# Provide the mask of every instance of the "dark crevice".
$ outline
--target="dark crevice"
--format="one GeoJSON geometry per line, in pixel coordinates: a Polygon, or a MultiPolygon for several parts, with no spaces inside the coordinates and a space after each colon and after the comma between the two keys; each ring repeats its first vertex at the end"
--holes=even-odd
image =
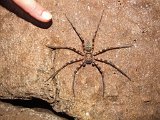
{"type": "Polygon", "coordinates": [[[69,120],[74,120],[74,117],[70,116],[67,114],[63,112],[57,112],[53,110],[51,105],[47,102],[41,99],[37,98],[33,98],[30,100],[14,99],[0,99],[0,101],[5,103],[9,103],[15,106],[26,108],[30,108],[36,110],[34,111],[44,112],[44,111],[52,114],[53,113],[58,116],[69,120]]]}

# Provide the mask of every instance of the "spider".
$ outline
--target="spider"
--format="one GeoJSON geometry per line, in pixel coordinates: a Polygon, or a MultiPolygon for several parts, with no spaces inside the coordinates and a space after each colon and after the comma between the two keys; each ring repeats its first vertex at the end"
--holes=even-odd
{"type": "Polygon", "coordinates": [[[96,57],[96,56],[104,53],[108,51],[119,49],[127,48],[132,47],[132,45],[128,45],[116,47],[113,47],[105,48],[99,51],[95,52],[94,51],[94,47],[95,39],[101,23],[104,11],[104,9],[102,13],[96,29],[93,36],[91,44],[88,40],[85,44],[85,42],[84,40],[81,36],[70,20],[65,14],[65,16],[67,20],[76,34],[80,40],[82,44],[82,47],[83,51],[77,50],[75,48],[69,47],[65,47],[57,46],[57,47],[50,45],[45,45],[49,48],[53,50],[64,49],[66,49],[74,52],[81,56],[82,58],[75,59],[70,61],[66,63],[61,67],[54,73],[48,78],[48,80],[52,78],[52,79],[63,69],[69,65],[76,63],[81,61],[80,65],[78,66],[74,72],[73,79],[72,88],[73,94],[75,97],[75,88],[74,90],[75,84],[75,78],[77,73],[81,68],[86,66],[87,65],[92,65],[92,66],[97,68],[97,69],[101,75],[102,86],[103,94],[104,97],[104,90],[105,86],[104,81],[104,73],[101,69],[97,62],[106,64],[117,70],[120,73],[128,79],[131,80],[131,78],[126,75],[123,71],[110,61],[97,58],[96,57]]]}

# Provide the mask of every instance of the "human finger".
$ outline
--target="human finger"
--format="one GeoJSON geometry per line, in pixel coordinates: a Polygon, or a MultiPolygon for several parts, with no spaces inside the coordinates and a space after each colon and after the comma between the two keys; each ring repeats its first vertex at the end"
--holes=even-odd
{"type": "Polygon", "coordinates": [[[38,20],[43,22],[47,22],[51,20],[52,16],[52,15],[39,4],[34,0],[13,0],[14,2],[28,13],[33,17],[38,20]]]}

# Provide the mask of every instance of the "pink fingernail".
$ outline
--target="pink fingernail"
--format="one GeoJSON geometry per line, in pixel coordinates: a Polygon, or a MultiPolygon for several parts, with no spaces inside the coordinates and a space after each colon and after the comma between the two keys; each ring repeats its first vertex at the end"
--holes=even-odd
{"type": "Polygon", "coordinates": [[[52,16],[49,12],[45,11],[43,11],[43,13],[41,15],[44,19],[49,20],[53,17],[52,16]]]}

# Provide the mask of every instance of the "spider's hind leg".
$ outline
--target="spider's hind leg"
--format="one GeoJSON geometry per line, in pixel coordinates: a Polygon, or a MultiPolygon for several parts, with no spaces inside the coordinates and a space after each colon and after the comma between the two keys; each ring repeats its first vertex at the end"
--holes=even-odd
{"type": "Polygon", "coordinates": [[[94,62],[92,65],[96,67],[101,75],[102,80],[101,78],[102,84],[103,96],[104,97],[105,84],[104,81],[104,75],[103,71],[102,71],[100,66],[96,63],[94,62]]]}
{"type": "Polygon", "coordinates": [[[95,59],[96,61],[107,64],[115,69],[124,76],[128,79],[131,80],[131,78],[119,68],[114,64],[112,62],[105,60],[99,59],[95,59]]]}
{"type": "Polygon", "coordinates": [[[61,67],[54,73],[45,81],[47,81],[52,78],[52,79],[64,68],[71,64],[82,61],[84,59],[74,59],[76,60],[72,60],[68,62],[61,67]]]}
{"type": "Polygon", "coordinates": [[[76,69],[74,72],[73,78],[72,89],[74,97],[75,97],[75,88],[74,90],[75,86],[75,78],[77,73],[81,68],[81,67],[85,66],[85,63],[83,61],[76,69]]]}

